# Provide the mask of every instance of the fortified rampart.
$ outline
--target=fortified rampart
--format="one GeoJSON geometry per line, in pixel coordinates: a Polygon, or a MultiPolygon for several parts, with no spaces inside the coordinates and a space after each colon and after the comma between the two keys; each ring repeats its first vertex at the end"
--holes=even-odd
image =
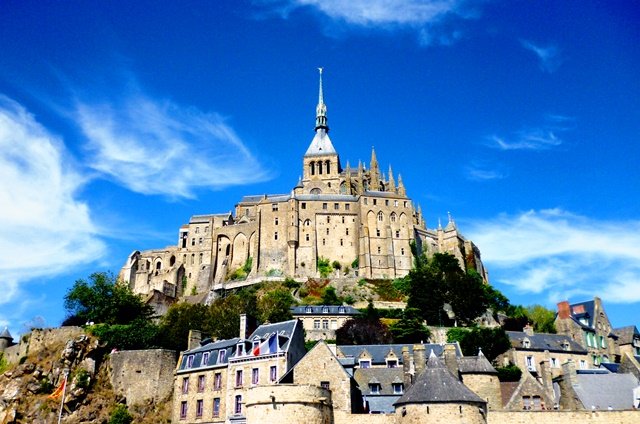
{"type": "Polygon", "coordinates": [[[138,350],[113,352],[110,356],[110,381],[116,394],[125,397],[127,405],[141,404],[146,401],[151,400],[155,402],[164,401],[172,395],[173,387],[173,375],[176,365],[176,352],[162,349],[154,349],[152,350],[138,350]]]}
{"type": "Polygon", "coordinates": [[[604,411],[600,410],[595,412],[587,411],[519,411],[515,412],[509,411],[489,411],[487,424],[528,424],[532,423],[541,424],[557,424],[578,423],[601,424],[635,424],[640,422],[640,411],[636,410],[618,411],[604,411]]]}
{"type": "Polygon", "coordinates": [[[295,423],[318,424],[334,424],[333,417],[330,390],[311,385],[275,385],[273,386],[258,386],[250,389],[247,394],[246,407],[246,413],[247,423],[295,423]]]}
{"type": "Polygon", "coordinates": [[[18,343],[5,349],[4,353],[4,357],[9,364],[17,364],[21,358],[27,356],[27,354],[37,354],[42,351],[48,351],[60,348],[68,341],[76,338],[85,333],[81,327],[73,326],[67,327],[39,329],[34,329],[29,333],[22,335],[18,343]]]}

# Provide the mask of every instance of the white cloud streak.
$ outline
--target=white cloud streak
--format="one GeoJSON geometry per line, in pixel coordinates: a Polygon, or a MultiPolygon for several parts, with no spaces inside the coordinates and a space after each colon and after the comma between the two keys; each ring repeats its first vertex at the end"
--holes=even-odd
{"type": "Polygon", "coordinates": [[[179,197],[192,198],[197,188],[215,189],[267,180],[268,176],[240,139],[218,114],[205,113],[193,108],[185,108],[168,101],[154,101],[140,94],[130,96],[120,105],[91,104],[86,102],[78,102],[76,110],[77,123],[88,140],[89,166],[134,192],[179,197]]]}
{"type": "Polygon", "coordinates": [[[312,0],[260,0],[256,2],[275,7],[283,17],[288,17],[292,10],[305,7],[316,10],[335,22],[345,24],[352,27],[390,29],[408,28],[417,30],[420,44],[424,46],[433,44],[450,45],[461,37],[462,33],[458,29],[454,30],[443,28],[443,24],[455,18],[471,19],[477,17],[477,11],[469,6],[469,1],[461,0],[312,0]]]}
{"type": "Polygon", "coordinates": [[[575,120],[571,117],[559,115],[547,115],[543,124],[538,127],[527,128],[516,132],[509,137],[494,135],[487,137],[487,146],[501,150],[547,150],[561,145],[563,142],[559,134],[567,131],[573,128],[575,120]]]}
{"type": "Polygon", "coordinates": [[[88,205],[78,199],[77,193],[84,181],[69,158],[61,141],[41,126],[23,106],[0,94],[0,193],[0,221],[2,225],[0,229],[0,267],[3,295],[0,299],[4,312],[19,310],[22,296],[23,284],[42,276],[51,276],[62,273],[74,265],[93,262],[103,256],[106,247],[98,236],[98,231],[91,218],[88,205]]]}
{"type": "Polygon", "coordinates": [[[537,57],[539,61],[539,66],[541,70],[548,73],[552,73],[558,69],[562,62],[562,59],[560,55],[560,51],[558,47],[553,45],[550,45],[546,47],[539,46],[527,40],[520,40],[521,45],[526,49],[534,53],[537,57]]]}
{"type": "Polygon", "coordinates": [[[522,293],[532,293],[545,294],[550,302],[555,302],[573,297],[591,297],[597,295],[612,303],[627,303],[640,302],[640,221],[608,221],[591,219],[558,209],[530,211],[516,215],[503,215],[491,220],[472,222],[467,234],[481,249],[484,261],[488,266],[494,281],[512,286],[522,293]]]}
{"type": "Polygon", "coordinates": [[[504,170],[500,169],[501,167],[495,165],[491,166],[491,165],[485,162],[478,161],[474,161],[473,163],[465,168],[467,178],[474,181],[487,181],[506,178],[507,174],[504,170]]]}

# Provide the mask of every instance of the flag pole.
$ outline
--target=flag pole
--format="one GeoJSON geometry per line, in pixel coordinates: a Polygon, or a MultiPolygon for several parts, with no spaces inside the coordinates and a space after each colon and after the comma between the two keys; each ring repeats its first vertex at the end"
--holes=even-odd
{"type": "Polygon", "coordinates": [[[62,423],[61,422],[63,410],[64,402],[67,388],[68,376],[70,371],[68,368],[64,370],[64,383],[62,397],[61,402],[58,419],[58,424],[62,423]]]}

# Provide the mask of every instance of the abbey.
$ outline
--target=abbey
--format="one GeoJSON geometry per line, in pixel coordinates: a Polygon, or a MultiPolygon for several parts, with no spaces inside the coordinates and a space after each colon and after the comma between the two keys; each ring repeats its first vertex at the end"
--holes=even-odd
{"type": "Polygon", "coordinates": [[[231,213],[192,216],[189,222],[179,229],[177,245],[159,249],[132,252],[119,276],[137,293],[148,294],[158,291],[170,297],[198,294],[249,283],[257,278],[269,276],[287,276],[303,279],[320,276],[319,263],[332,264],[336,269],[330,277],[352,277],[376,279],[390,279],[406,275],[412,267],[411,243],[415,242],[419,251],[428,253],[447,252],[456,256],[464,270],[473,266],[486,281],[488,276],[480,257],[479,249],[460,234],[451,217],[445,228],[427,229],[420,207],[416,208],[408,196],[400,174],[396,180],[390,165],[386,174],[382,172],[374,150],[368,168],[360,162],[356,167],[343,166],[330,138],[326,106],[324,102],[321,70],[314,136],[303,157],[301,178],[289,194],[269,194],[243,197],[231,213]]]}

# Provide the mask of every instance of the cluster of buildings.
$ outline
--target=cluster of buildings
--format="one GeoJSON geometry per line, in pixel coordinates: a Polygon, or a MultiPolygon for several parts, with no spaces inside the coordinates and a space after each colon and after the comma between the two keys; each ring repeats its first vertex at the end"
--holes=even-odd
{"type": "MultiPolygon", "coordinates": [[[[640,334],[635,326],[612,329],[599,299],[573,304],[562,302],[558,305],[557,334],[535,333],[529,325],[522,332],[508,331],[512,348],[494,361],[500,365],[516,364],[523,372],[519,381],[500,382],[495,366],[480,352],[475,356],[464,356],[457,343],[427,343],[411,345],[333,345],[321,340],[307,353],[304,348],[304,323],[299,317],[282,323],[260,325],[253,333],[247,335],[245,318],[241,319],[240,337],[229,340],[214,341],[191,336],[189,349],[181,354],[175,376],[173,422],[196,423],[234,423],[275,422],[286,419],[292,422],[323,423],[365,422],[363,417],[372,417],[382,423],[402,423],[450,421],[464,423],[483,423],[500,421],[506,412],[547,412],[551,414],[564,411],[629,411],[636,420],[640,417],[640,334]]],[[[296,315],[307,315],[310,322],[337,319],[350,311],[345,307],[320,305],[294,307],[296,315]]]]}
{"type": "Polygon", "coordinates": [[[373,150],[368,165],[361,162],[353,168],[348,162],[344,167],[330,137],[321,79],[316,111],[315,134],[303,156],[300,180],[289,193],[245,196],[235,206],[235,211],[218,214],[196,215],[179,229],[177,244],[160,249],[134,251],[128,258],[120,273],[120,278],[129,284],[134,292],[153,299],[154,305],[185,296],[197,296],[202,301],[220,291],[260,281],[270,276],[286,276],[303,281],[323,275],[320,263],[338,264],[330,278],[349,278],[392,279],[406,275],[412,267],[411,243],[415,242],[421,253],[447,252],[457,257],[463,270],[472,267],[488,282],[488,276],[481,259],[479,249],[461,234],[451,217],[445,228],[428,229],[421,210],[408,196],[401,176],[395,177],[391,166],[384,172],[373,150]]]}

